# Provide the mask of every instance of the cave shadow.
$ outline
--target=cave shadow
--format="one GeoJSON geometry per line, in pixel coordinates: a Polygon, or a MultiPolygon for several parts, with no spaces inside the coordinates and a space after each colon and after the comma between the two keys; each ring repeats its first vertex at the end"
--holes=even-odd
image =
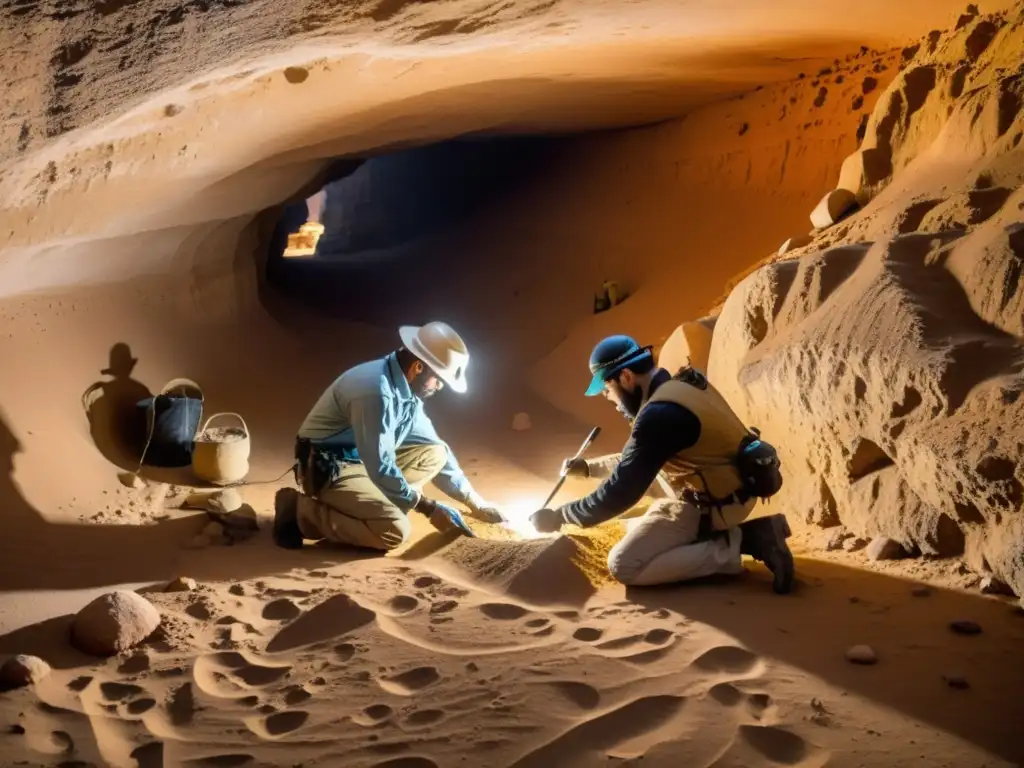
{"type": "Polygon", "coordinates": [[[137,403],[153,395],[148,387],[131,377],[138,360],[133,356],[128,343],[118,342],[110,348],[108,367],[99,372],[109,378],[98,381],[89,386],[83,394],[82,401],[94,445],[110,463],[126,471],[136,471],[144,445],[146,424],[137,403]]]}
{"type": "Polygon", "coordinates": [[[830,686],[896,710],[916,720],[955,735],[1015,764],[1024,764],[1024,746],[1019,737],[1019,723],[1024,722],[1024,667],[1016,650],[1024,636],[1024,613],[1003,601],[934,587],[925,598],[912,594],[916,584],[897,577],[823,561],[799,559],[799,585],[792,595],[778,596],[771,592],[769,574],[758,565],[742,578],[697,581],[690,584],[626,589],[627,600],[652,612],[668,610],[720,630],[761,658],[779,660],[823,681],[821,699],[829,707],[830,686]],[[876,650],[880,661],[872,667],[848,663],[844,656],[848,647],[866,643],[876,650]],[[948,624],[961,618],[978,622],[984,630],[979,636],[964,636],[953,633],[948,624]],[[952,689],[941,676],[967,673],[970,689],[965,691],[952,689]]]}
{"type": "Polygon", "coordinates": [[[23,497],[15,479],[15,456],[23,449],[0,410],[0,523],[4,524],[0,542],[0,592],[99,588],[111,585],[152,583],[174,579],[186,568],[192,578],[210,580],[239,580],[288,572],[295,568],[311,569],[342,564],[360,557],[356,551],[311,547],[293,552],[274,546],[269,531],[263,530],[249,542],[230,547],[216,546],[196,551],[184,547],[210,520],[205,513],[184,512],[148,525],[51,523],[23,497]]]}

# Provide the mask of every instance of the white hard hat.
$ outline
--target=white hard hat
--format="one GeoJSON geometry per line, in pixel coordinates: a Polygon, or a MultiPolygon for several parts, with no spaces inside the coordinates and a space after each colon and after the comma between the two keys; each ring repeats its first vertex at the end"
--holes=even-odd
{"type": "Polygon", "coordinates": [[[431,369],[436,375],[456,392],[463,393],[467,390],[466,370],[469,360],[468,349],[459,334],[447,323],[436,321],[420,326],[403,326],[398,330],[404,346],[431,369]]]}

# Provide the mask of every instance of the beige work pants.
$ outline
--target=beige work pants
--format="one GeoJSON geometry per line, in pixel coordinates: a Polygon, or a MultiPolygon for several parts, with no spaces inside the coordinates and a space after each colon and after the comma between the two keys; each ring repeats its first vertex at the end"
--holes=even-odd
{"type": "MultiPolygon", "coordinates": [[[[321,490],[315,499],[300,493],[297,508],[297,520],[303,538],[313,540],[326,540],[338,544],[385,551],[398,547],[410,537],[411,525],[407,513],[395,506],[371,481],[363,464],[349,463],[342,465],[339,477],[333,484],[321,490]]],[[[446,448],[440,445],[419,445],[400,448],[396,451],[396,464],[410,486],[418,490],[433,479],[443,467],[447,458],[446,448]]]]}
{"type": "MultiPolygon", "coordinates": [[[[735,525],[711,535],[709,530],[702,536],[701,511],[688,502],[674,499],[658,499],[643,516],[626,521],[627,535],[609,552],[608,567],[614,578],[628,586],[646,586],[679,582],[716,574],[737,574],[743,571],[740,552],[741,532],[735,525]]],[[[740,508],[724,508],[724,518],[743,519],[753,506],[753,501],[740,508]]],[[[702,527],[710,529],[709,521],[702,527]]]]}

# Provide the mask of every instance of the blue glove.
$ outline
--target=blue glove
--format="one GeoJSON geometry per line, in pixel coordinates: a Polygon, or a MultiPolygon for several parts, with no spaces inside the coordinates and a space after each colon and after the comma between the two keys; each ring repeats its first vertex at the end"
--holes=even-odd
{"type": "Polygon", "coordinates": [[[431,523],[438,531],[444,533],[454,530],[468,537],[476,536],[466,523],[461,514],[453,508],[422,496],[415,509],[426,515],[431,523]]]}

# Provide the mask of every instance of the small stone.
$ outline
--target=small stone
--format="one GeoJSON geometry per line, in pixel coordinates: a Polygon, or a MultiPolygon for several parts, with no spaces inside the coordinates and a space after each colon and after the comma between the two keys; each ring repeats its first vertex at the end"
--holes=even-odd
{"type": "Polygon", "coordinates": [[[981,626],[976,622],[969,620],[955,620],[950,623],[950,629],[957,634],[968,635],[976,635],[982,632],[981,626]]]}
{"type": "Polygon", "coordinates": [[[185,592],[194,591],[198,588],[198,584],[194,579],[183,577],[179,577],[169,583],[165,588],[164,592],[185,592]]]}
{"type": "Polygon", "coordinates": [[[837,551],[842,550],[844,546],[844,542],[853,536],[844,528],[839,528],[832,531],[825,531],[825,547],[826,551],[837,551]]]}
{"type": "Polygon", "coordinates": [[[1010,596],[1014,595],[1012,589],[1004,582],[992,576],[985,576],[980,583],[980,591],[984,594],[1010,596]]]}
{"type": "Polygon", "coordinates": [[[51,668],[45,661],[37,657],[28,655],[18,655],[11,658],[0,667],[0,690],[13,689],[36,684],[51,674],[51,668]]]}
{"type": "Polygon", "coordinates": [[[864,548],[868,544],[867,540],[856,536],[846,540],[843,544],[843,549],[848,552],[854,552],[864,548]]]}
{"type": "Polygon", "coordinates": [[[515,431],[526,431],[531,429],[532,423],[529,414],[523,412],[515,414],[512,423],[512,429],[515,431]]]}
{"type": "Polygon", "coordinates": [[[246,592],[244,585],[240,584],[234,584],[229,587],[229,593],[233,595],[240,596],[244,596],[246,592]]]}
{"type": "Polygon", "coordinates": [[[966,678],[960,675],[942,675],[943,679],[949,687],[959,690],[967,690],[970,686],[966,678]]]}
{"type": "Polygon", "coordinates": [[[873,561],[902,559],[907,553],[903,546],[898,542],[887,537],[875,537],[867,547],[867,555],[869,559],[873,561]]]}
{"type": "Polygon", "coordinates": [[[912,596],[920,598],[929,597],[932,593],[931,589],[923,586],[915,588],[911,591],[912,596]]]}
{"type": "Polygon", "coordinates": [[[852,663],[863,665],[872,665],[876,663],[878,659],[874,650],[869,645],[857,645],[848,649],[846,653],[846,659],[852,663]]]}
{"type": "Polygon", "coordinates": [[[72,623],[70,634],[72,645],[82,652],[96,656],[111,656],[136,646],[154,633],[161,623],[160,613],[150,602],[137,593],[126,591],[116,591],[98,597],[79,612],[72,623]]]}

